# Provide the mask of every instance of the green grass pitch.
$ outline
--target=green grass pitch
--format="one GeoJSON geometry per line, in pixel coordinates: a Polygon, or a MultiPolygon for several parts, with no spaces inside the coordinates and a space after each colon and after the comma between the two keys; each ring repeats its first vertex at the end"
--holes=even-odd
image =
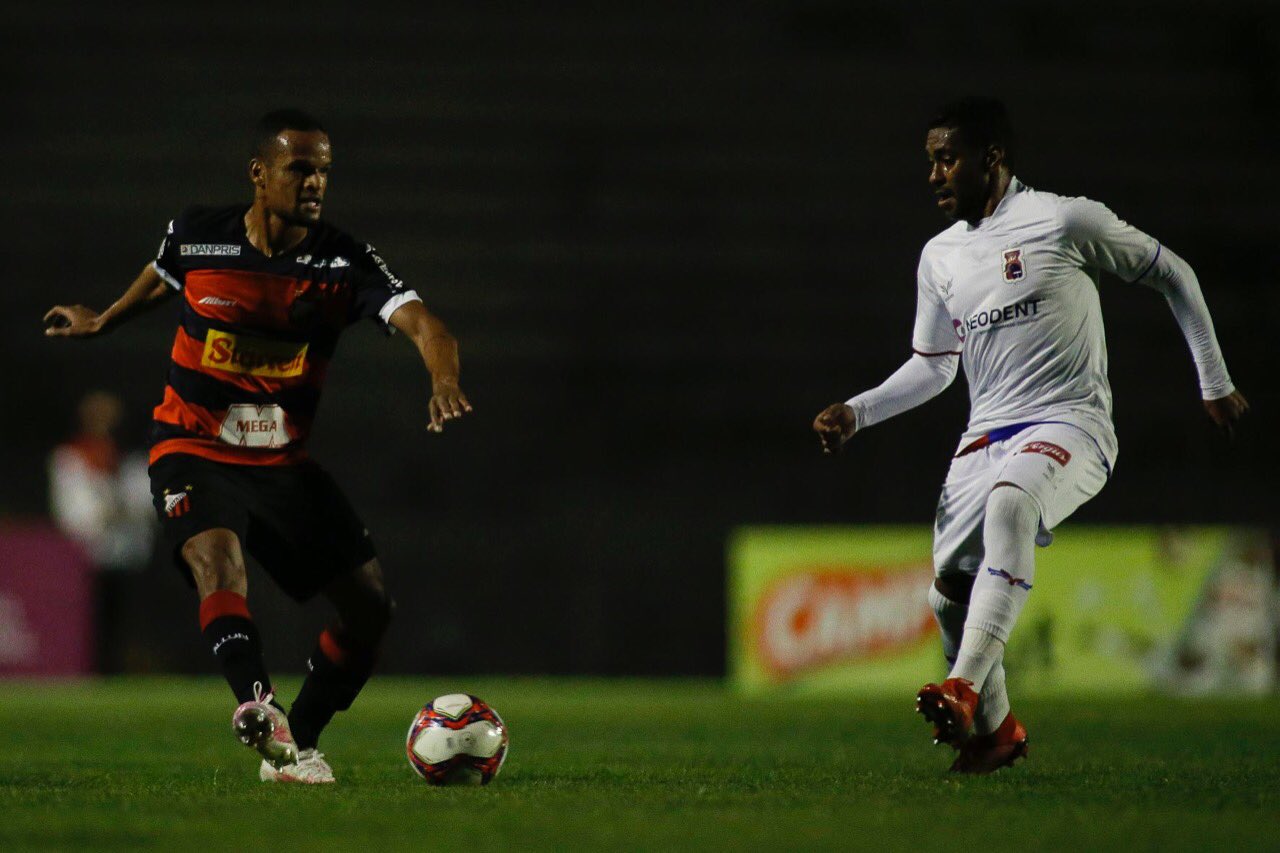
{"type": "MultiPolygon", "coordinates": [[[[989,778],[948,777],[949,749],[929,746],[926,726],[911,712],[912,696],[875,700],[743,699],[710,682],[523,679],[379,680],[327,732],[321,744],[340,779],[334,787],[273,786],[257,781],[255,757],[230,734],[231,698],[220,680],[135,679],[51,685],[0,681],[0,850],[54,849],[257,850],[593,850],[602,849],[1087,850],[1280,849],[1280,718],[1273,700],[1080,699],[1020,702],[1031,736],[1031,760],[989,778]],[[415,777],[402,754],[405,729],[419,706],[437,694],[462,690],[480,694],[503,714],[512,734],[511,750],[502,775],[488,788],[431,788],[415,777]]],[[[285,679],[285,695],[292,696],[298,682],[285,679]]]]}

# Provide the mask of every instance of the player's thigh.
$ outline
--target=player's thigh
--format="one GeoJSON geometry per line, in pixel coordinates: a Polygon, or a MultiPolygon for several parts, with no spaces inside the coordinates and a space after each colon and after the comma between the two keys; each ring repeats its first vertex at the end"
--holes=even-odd
{"type": "Polygon", "coordinates": [[[933,552],[935,574],[940,577],[959,574],[972,575],[978,571],[984,555],[982,536],[986,500],[999,472],[1000,454],[996,448],[985,448],[953,459],[940,494],[934,525],[933,552]]]}
{"type": "Polygon", "coordinates": [[[324,470],[312,462],[272,472],[259,472],[260,485],[253,510],[246,544],[249,552],[286,593],[298,600],[307,600],[328,586],[336,578],[352,573],[371,562],[376,563],[376,551],[366,527],[340,488],[324,470]]]}
{"type": "Polygon", "coordinates": [[[1019,435],[999,471],[998,482],[1011,483],[1030,495],[1039,509],[1043,528],[1052,530],[1102,489],[1107,480],[1107,469],[1104,457],[1093,439],[1081,429],[1065,424],[1044,424],[1019,435]]]}
{"type": "Polygon", "coordinates": [[[229,467],[185,454],[169,454],[156,461],[149,470],[153,503],[160,521],[162,555],[186,580],[205,594],[206,588],[240,589],[243,585],[243,558],[240,551],[249,523],[246,494],[229,467]]]}

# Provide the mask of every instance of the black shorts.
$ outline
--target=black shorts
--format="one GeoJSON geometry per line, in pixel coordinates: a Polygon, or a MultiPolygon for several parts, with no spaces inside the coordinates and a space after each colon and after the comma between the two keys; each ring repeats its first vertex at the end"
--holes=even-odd
{"type": "Polygon", "coordinates": [[[216,528],[230,528],[239,538],[243,549],[258,561],[277,584],[291,597],[302,602],[312,597],[332,580],[374,559],[376,553],[367,529],[330,475],[312,461],[283,466],[228,465],[185,454],[169,454],[156,461],[149,469],[153,500],[162,525],[162,547],[189,582],[194,582],[180,549],[195,534],[216,528]]]}

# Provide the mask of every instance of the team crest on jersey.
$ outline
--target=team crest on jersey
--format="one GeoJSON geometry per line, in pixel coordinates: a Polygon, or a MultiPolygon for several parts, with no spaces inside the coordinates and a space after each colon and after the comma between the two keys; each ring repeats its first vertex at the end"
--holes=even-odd
{"type": "Polygon", "coordinates": [[[187,486],[185,490],[178,492],[172,492],[168,489],[165,489],[163,498],[164,502],[164,510],[167,517],[173,518],[185,515],[190,509],[190,500],[189,491],[192,486],[187,486]]]}
{"type": "Polygon", "coordinates": [[[1003,277],[1006,282],[1014,283],[1023,279],[1025,275],[1025,270],[1021,247],[1003,251],[1003,277]]]}

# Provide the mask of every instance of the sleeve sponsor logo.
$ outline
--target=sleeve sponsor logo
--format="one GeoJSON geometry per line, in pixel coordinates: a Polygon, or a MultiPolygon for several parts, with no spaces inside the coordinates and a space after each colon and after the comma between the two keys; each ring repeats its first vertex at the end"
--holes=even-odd
{"type": "Polygon", "coordinates": [[[276,404],[259,405],[253,404],[235,404],[228,409],[221,426],[219,436],[220,440],[228,444],[244,447],[259,448],[278,448],[287,445],[291,440],[283,408],[276,404]]]}
{"type": "Polygon", "coordinates": [[[309,344],[292,342],[267,340],[210,329],[207,335],[201,361],[203,366],[228,372],[265,377],[282,378],[299,376],[304,372],[309,344]]]}
{"type": "Polygon", "coordinates": [[[365,244],[367,251],[371,258],[387,279],[388,287],[394,292],[398,292],[404,288],[404,282],[392,273],[387,265],[371,244],[365,244]]]}
{"type": "Polygon", "coordinates": [[[1003,261],[1003,277],[1005,282],[1014,283],[1023,279],[1025,275],[1025,268],[1020,247],[1003,251],[1002,255],[1003,261]]]}
{"type": "Polygon", "coordinates": [[[1018,453],[1038,453],[1048,456],[1065,468],[1071,458],[1071,453],[1057,444],[1044,441],[1032,441],[1021,448],[1018,453]]]}
{"type": "Polygon", "coordinates": [[[237,256],[241,254],[241,246],[237,244],[180,243],[180,255],[185,256],[237,256]]]}
{"type": "Polygon", "coordinates": [[[933,576],[931,568],[894,571],[848,567],[817,567],[779,578],[764,590],[757,606],[755,632],[761,662],[776,680],[786,680],[830,663],[878,658],[916,645],[935,632],[934,618],[920,590],[933,576]]]}

